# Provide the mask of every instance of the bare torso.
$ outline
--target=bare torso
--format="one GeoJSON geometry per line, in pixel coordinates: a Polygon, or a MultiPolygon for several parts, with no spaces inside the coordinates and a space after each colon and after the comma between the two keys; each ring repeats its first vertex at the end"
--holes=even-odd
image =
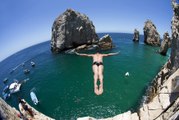
{"type": "Polygon", "coordinates": [[[91,57],[93,57],[93,62],[99,62],[97,63],[102,62],[103,62],[103,55],[98,53],[96,54],[95,54],[91,57]]]}

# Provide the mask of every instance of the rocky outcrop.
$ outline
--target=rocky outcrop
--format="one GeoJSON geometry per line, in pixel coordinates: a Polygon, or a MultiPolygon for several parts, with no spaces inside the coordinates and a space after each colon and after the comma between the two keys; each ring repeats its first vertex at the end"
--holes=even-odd
{"type": "Polygon", "coordinates": [[[174,0],[172,2],[173,12],[174,10],[172,21],[172,40],[171,49],[171,53],[170,60],[171,58],[172,67],[174,71],[179,68],[179,4],[176,4],[178,3],[174,0]]]}
{"type": "Polygon", "coordinates": [[[147,20],[145,23],[143,30],[144,32],[144,43],[148,45],[155,46],[160,46],[160,36],[158,32],[157,31],[156,26],[151,22],[153,21],[147,20]]]}
{"type": "Polygon", "coordinates": [[[68,9],[54,21],[52,29],[51,48],[52,52],[56,52],[57,53],[61,51],[69,49],[78,47],[78,46],[86,44],[89,45],[93,44],[98,42],[98,37],[95,31],[95,27],[93,24],[86,15],[80,13],[71,9],[68,9]]]}
{"type": "Polygon", "coordinates": [[[16,109],[9,106],[4,100],[0,98],[0,120],[17,120],[21,119],[18,117],[19,113],[16,109]]]}
{"type": "Polygon", "coordinates": [[[98,44],[100,49],[102,50],[106,50],[110,49],[114,47],[112,40],[112,39],[108,34],[106,35],[101,38],[100,39],[98,44]]]}
{"type": "Polygon", "coordinates": [[[167,52],[171,45],[171,40],[169,35],[167,31],[165,34],[164,32],[163,39],[163,40],[161,44],[159,52],[160,54],[165,56],[167,52]]]}
{"type": "Polygon", "coordinates": [[[133,41],[135,42],[139,42],[139,32],[136,28],[134,31],[133,41]]]}
{"type": "Polygon", "coordinates": [[[113,48],[114,46],[113,42],[111,37],[107,34],[108,35],[104,35],[103,38],[102,36],[98,42],[90,45],[84,44],[85,45],[81,45],[73,49],[66,50],[65,53],[72,54],[76,51],[85,50],[94,50],[92,49],[101,50],[108,50],[113,48]]]}

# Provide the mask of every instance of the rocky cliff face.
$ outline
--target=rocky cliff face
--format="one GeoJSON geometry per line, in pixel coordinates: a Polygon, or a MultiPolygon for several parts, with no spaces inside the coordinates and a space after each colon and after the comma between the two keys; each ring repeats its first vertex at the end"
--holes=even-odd
{"type": "Polygon", "coordinates": [[[86,15],[82,14],[71,9],[67,9],[64,13],[57,18],[54,22],[52,29],[51,48],[52,52],[57,52],[57,53],[61,51],[77,47],[78,46],[85,44],[90,44],[98,42],[98,37],[95,31],[95,27],[93,24],[86,15]]]}
{"type": "Polygon", "coordinates": [[[164,32],[163,39],[163,40],[161,44],[159,52],[160,54],[165,56],[168,50],[168,49],[171,45],[171,40],[169,35],[167,31],[165,34],[164,32]]]}
{"type": "Polygon", "coordinates": [[[90,45],[84,44],[72,49],[66,50],[65,53],[73,54],[75,51],[86,50],[90,50],[94,49],[99,50],[108,50],[113,48],[114,47],[113,42],[111,37],[107,34],[108,35],[104,35],[103,38],[102,36],[98,42],[90,45]]]}
{"type": "Polygon", "coordinates": [[[171,47],[172,45],[171,50],[171,55],[170,60],[171,58],[172,67],[174,71],[179,68],[179,4],[177,4],[175,0],[173,0],[172,2],[173,12],[174,10],[172,21],[172,42],[171,47]]]}
{"type": "Polygon", "coordinates": [[[19,112],[15,109],[14,109],[7,104],[4,100],[0,98],[0,120],[19,120],[20,118],[18,116],[19,112]]]}
{"type": "Polygon", "coordinates": [[[134,31],[134,35],[133,40],[135,42],[139,42],[139,32],[136,28],[134,31]]]}
{"type": "Polygon", "coordinates": [[[158,32],[157,31],[156,26],[151,22],[153,21],[147,20],[145,23],[143,30],[144,30],[144,43],[148,45],[155,46],[160,46],[160,36],[158,32]]]}

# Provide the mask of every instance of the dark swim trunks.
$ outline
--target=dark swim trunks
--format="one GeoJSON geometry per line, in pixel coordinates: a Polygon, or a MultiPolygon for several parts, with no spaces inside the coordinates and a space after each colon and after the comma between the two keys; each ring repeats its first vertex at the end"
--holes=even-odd
{"type": "Polygon", "coordinates": [[[96,65],[99,66],[104,64],[101,62],[93,62],[93,65],[96,65]]]}

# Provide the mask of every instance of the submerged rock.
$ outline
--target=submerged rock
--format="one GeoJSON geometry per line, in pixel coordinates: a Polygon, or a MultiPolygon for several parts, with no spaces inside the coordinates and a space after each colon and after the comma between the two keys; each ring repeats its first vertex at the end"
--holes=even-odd
{"type": "Polygon", "coordinates": [[[93,24],[85,14],[82,14],[78,12],[71,9],[68,9],[54,21],[52,29],[51,48],[52,52],[56,52],[57,53],[64,50],[75,48],[78,46],[86,44],[88,45],[99,42],[98,41],[98,37],[95,31],[95,27],[93,24]]]}
{"type": "Polygon", "coordinates": [[[160,36],[156,29],[156,26],[151,22],[153,21],[147,20],[145,23],[145,25],[143,29],[144,31],[144,43],[148,45],[155,46],[160,46],[160,36]]]}
{"type": "Polygon", "coordinates": [[[170,37],[167,31],[165,34],[164,32],[163,39],[163,40],[161,44],[159,52],[160,54],[165,56],[168,50],[169,47],[170,49],[171,41],[170,37]]]}
{"type": "Polygon", "coordinates": [[[136,28],[134,31],[133,41],[135,42],[139,42],[139,32],[136,28]]]}
{"type": "Polygon", "coordinates": [[[171,26],[172,30],[172,36],[171,51],[171,56],[170,56],[172,67],[174,71],[179,68],[179,4],[174,0],[172,2],[173,12],[174,12],[172,20],[172,28],[171,26]]]}

